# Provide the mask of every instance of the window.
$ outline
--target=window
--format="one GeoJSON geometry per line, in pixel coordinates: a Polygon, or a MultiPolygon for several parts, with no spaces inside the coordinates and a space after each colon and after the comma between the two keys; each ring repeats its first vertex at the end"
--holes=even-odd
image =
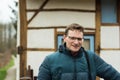
{"type": "Polygon", "coordinates": [[[117,0],[101,0],[101,22],[104,23],[117,23],[117,0]]]}
{"type": "MultiPolygon", "coordinates": [[[[87,50],[95,51],[94,50],[94,36],[92,35],[86,35],[84,36],[84,40],[83,47],[87,50]]],[[[63,42],[63,36],[62,35],[58,35],[58,43],[57,47],[59,48],[59,44],[60,46],[63,42]]]]}

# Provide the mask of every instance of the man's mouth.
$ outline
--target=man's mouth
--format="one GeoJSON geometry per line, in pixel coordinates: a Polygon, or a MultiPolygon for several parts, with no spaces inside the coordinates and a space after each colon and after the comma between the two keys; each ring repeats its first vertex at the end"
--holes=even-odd
{"type": "Polygon", "coordinates": [[[79,45],[73,45],[74,48],[79,48],[79,45]]]}

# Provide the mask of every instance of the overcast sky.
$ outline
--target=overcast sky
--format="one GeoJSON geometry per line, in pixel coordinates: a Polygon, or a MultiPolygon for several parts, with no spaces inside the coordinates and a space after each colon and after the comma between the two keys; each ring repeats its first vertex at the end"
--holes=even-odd
{"type": "Polygon", "coordinates": [[[14,13],[12,11],[13,9],[17,11],[18,10],[16,6],[15,1],[18,1],[16,0],[1,0],[0,5],[0,24],[2,24],[11,23],[13,18],[14,20],[16,17],[14,13]]]}

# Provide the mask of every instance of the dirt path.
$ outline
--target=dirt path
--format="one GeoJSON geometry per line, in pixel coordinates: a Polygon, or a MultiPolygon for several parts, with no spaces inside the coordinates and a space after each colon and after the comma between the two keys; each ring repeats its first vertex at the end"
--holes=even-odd
{"type": "Polygon", "coordinates": [[[16,64],[15,60],[16,61],[15,57],[13,57],[14,61],[14,62],[15,65],[8,69],[6,78],[4,79],[7,80],[16,80],[16,64]]]}
{"type": "Polygon", "coordinates": [[[6,80],[16,80],[16,68],[14,66],[12,67],[7,71],[7,75],[5,79],[6,80]]]}

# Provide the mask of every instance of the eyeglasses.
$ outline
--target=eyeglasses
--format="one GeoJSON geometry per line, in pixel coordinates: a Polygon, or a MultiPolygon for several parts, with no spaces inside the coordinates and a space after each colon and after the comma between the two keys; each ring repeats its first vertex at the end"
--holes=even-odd
{"type": "Polygon", "coordinates": [[[74,41],[76,40],[81,41],[83,40],[83,38],[79,38],[68,36],[68,38],[74,41]]]}

